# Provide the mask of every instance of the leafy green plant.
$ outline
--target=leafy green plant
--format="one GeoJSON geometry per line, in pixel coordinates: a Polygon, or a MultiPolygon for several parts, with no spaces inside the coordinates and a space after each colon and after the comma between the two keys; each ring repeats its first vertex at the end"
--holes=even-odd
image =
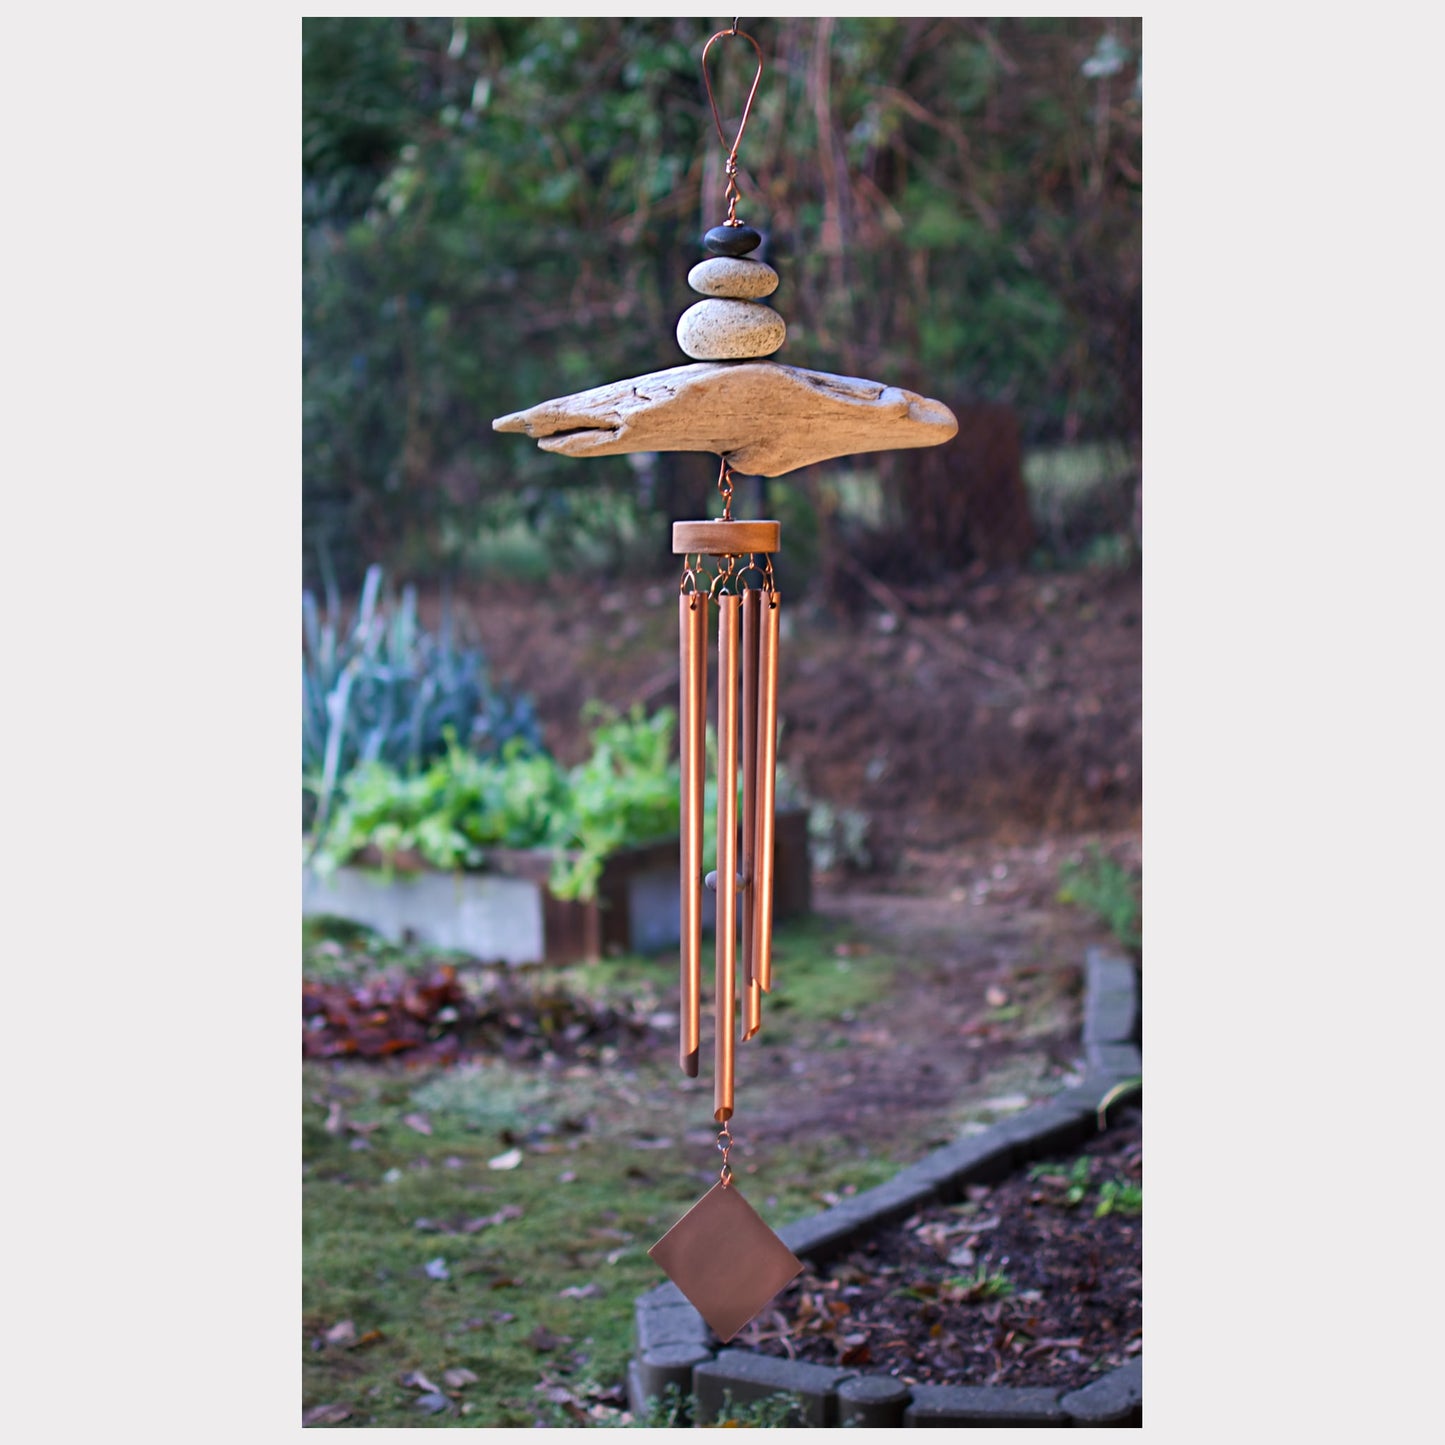
{"type": "Polygon", "coordinates": [[[594,729],[592,755],[570,771],[565,780],[566,808],[557,815],[549,842],[573,856],[559,856],[552,878],[552,891],[561,897],[593,897],[606,856],[622,847],[666,837],[680,826],[679,769],[671,755],[676,719],[672,710],[662,709],[649,718],[637,707],[625,718],[607,717],[594,729]]]}
{"type": "Polygon", "coordinates": [[[1014,1293],[1013,1283],[1003,1271],[990,1271],[986,1264],[981,1263],[973,1274],[953,1276],[945,1280],[939,1292],[939,1297],[953,1303],[974,1303],[1007,1297],[1014,1293]]]}
{"type": "MultiPolygon", "coordinates": [[[[1050,1202],[1069,1208],[1076,1208],[1084,1202],[1091,1188],[1090,1161],[1085,1157],[1079,1157],[1066,1169],[1063,1164],[1047,1162],[1036,1164],[1030,1168],[1028,1177],[1052,1186],[1058,1193],[1050,1197],[1050,1202]]],[[[1101,1219],[1112,1212],[1135,1214],[1142,1212],[1142,1188],[1118,1176],[1100,1183],[1093,1216],[1101,1219]]]]}
{"type": "Polygon", "coordinates": [[[1066,1172],[1061,1164],[1043,1163],[1032,1166],[1029,1172],[1029,1179],[1039,1179],[1064,1186],[1059,1202],[1070,1208],[1077,1207],[1086,1196],[1090,1179],[1089,1160],[1081,1157],[1066,1172]]]}
{"type": "Polygon", "coordinates": [[[463,739],[471,752],[487,756],[516,741],[531,749],[540,748],[540,731],[531,701],[490,684],[482,652],[455,646],[448,614],[444,614],[441,633],[434,637],[419,624],[415,589],[406,587],[396,601],[383,597],[383,570],[374,564],[367,572],[351,622],[343,625],[341,602],[331,584],[324,613],[312,592],[303,593],[303,697],[302,730],[303,794],[311,799],[313,837],[325,835],[340,781],[359,767],[377,762],[402,775],[412,775],[447,750],[449,737],[463,739]]]}
{"type": "Polygon", "coordinates": [[[794,1396],[782,1393],[773,1394],[751,1402],[735,1403],[730,1392],[725,1390],[718,1417],[707,1424],[706,1428],[790,1428],[802,1424],[800,1403],[794,1396]]]}
{"type": "Polygon", "coordinates": [[[1059,901],[1084,907],[1104,923],[1123,947],[1137,954],[1141,947],[1141,904],[1138,875],[1127,871],[1111,859],[1096,844],[1090,846],[1083,860],[1065,860],[1060,869],[1059,901]]]}
{"type": "Polygon", "coordinates": [[[685,1428],[693,1399],[690,1394],[685,1397],[675,1383],[669,1381],[661,1395],[648,1397],[645,1409],[633,1418],[630,1424],[631,1428],[658,1429],[685,1428]]]}
{"type": "MultiPolygon", "coordinates": [[[[448,870],[484,868],[489,848],[546,848],[555,854],[550,884],[555,895],[569,899],[594,898],[604,862],[612,852],[674,834],[679,823],[679,767],[671,755],[675,715],[666,708],[649,717],[637,708],[627,717],[606,716],[594,730],[591,757],[567,772],[547,753],[530,751],[517,739],[506,744],[499,757],[480,758],[448,731],[444,755],[412,777],[381,761],[363,763],[344,779],[334,819],[315,851],[315,864],[324,872],[365,854],[389,869],[408,862],[448,870]]],[[[704,821],[705,837],[715,834],[715,822],[704,821]]],[[[708,794],[708,813],[715,819],[715,800],[708,794]]]]}
{"type": "Polygon", "coordinates": [[[1096,1218],[1102,1218],[1115,1211],[1126,1214],[1137,1215],[1142,1212],[1142,1187],[1133,1185],[1122,1179],[1116,1178],[1104,1182],[1100,1187],[1098,1200],[1094,1213],[1096,1218]]]}

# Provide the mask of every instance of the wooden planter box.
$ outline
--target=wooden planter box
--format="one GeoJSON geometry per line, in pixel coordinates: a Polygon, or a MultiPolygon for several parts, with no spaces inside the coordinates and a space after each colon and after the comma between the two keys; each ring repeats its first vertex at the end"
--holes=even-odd
{"type": "MultiPolygon", "coordinates": [[[[348,865],[323,878],[311,869],[303,870],[303,913],[307,916],[332,915],[364,924],[394,943],[413,941],[507,964],[575,962],[614,952],[656,953],[679,943],[678,841],[670,839],[616,853],[605,862],[594,902],[574,902],[555,898],[548,887],[553,855],[547,850],[491,850],[489,871],[483,873],[399,872],[389,877],[377,871],[348,865]]],[[[811,907],[807,812],[796,810],[778,814],[775,830],[775,920],[806,914],[811,907]]],[[[713,927],[714,896],[704,890],[704,926],[713,927]]]]}

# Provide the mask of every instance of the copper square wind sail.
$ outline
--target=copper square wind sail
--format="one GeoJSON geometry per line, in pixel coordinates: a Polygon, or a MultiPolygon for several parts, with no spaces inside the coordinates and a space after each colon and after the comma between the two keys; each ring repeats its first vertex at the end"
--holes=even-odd
{"type": "Polygon", "coordinates": [[[742,1197],[729,1163],[735,1098],[735,1045],[757,1036],[773,981],[774,813],[781,605],[772,562],[781,542],[778,521],[733,518],[733,471],[773,477],[833,456],[946,443],[958,430],[953,413],[937,401],[878,383],[786,366],[769,360],[786,340],[786,323],[765,301],[779,285],[776,270],[752,256],[763,237],[738,218],[738,150],[763,70],[762,50],[735,24],[708,39],[701,56],[704,84],[726,158],[726,218],[702,238],[708,255],[690,269],[688,284],[703,297],[679,318],[676,340],[692,362],[545,402],[493,421],[494,430],[531,435],[544,450],[580,457],[643,451],[704,451],[720,457],[721,517],[673,524],[673,552],[684,559],[679,595],[680,888],[679,1065],[685,1076],[698,1077],[702,1053],[704,888],[715,890],[713,1010],[713,1115],[723,1162],[718,1181],[649,1252],[723,1341],[730,1340],[803,1266],[742,1197]],[[727,141],[713,95],[706,57],[716,43],[731,38],[749,43],[758,63],[736,136],[727,141]],[[717,870],[704,875],[709,632],[715,613],[717,645],[713,696],[717,754],[717,870]]]}

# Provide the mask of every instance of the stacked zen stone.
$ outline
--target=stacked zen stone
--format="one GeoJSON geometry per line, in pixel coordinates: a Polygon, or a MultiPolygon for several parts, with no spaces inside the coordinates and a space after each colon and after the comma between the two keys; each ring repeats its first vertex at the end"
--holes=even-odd
{"type": "Polygon", "coordinates": [[[721,225],[707,232],[703,243],[712,256],[693,267],[687,280],[691,288],[708,299],[695,303],[679,319],[676,338],[685,354],[697,361],[744,360],[770,356],[782,346],[786,336],[786,323],[776,311],[759,301],[777,288],[779,277],[770,266],[747,255],[762,242],[758,231],[743,225],[721,225]]]}

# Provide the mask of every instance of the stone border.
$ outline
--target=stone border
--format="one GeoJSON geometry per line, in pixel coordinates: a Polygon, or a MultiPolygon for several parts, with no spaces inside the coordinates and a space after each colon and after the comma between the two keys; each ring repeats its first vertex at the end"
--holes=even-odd
{"type": "MultiPolygon", "coordinates": [[[[640,1415],[673,1384],[685,1401],[691,1397],[700,1424],[716,1419],[728,1397],[737,1406],[783,1394],[794,1397],[794,1424],[818,1427],[918,1427],[983,1426],[1130,1427],[1142,1424],[1142,1355],[1079,1390],[988,1386],[907,1386],[894,1378],[722,1348],[693,1307],[670,1281],[635,1300],[637,1352],[628,1370],[629,1408],[640,1415]]],[[[846,1252],[873,1232],[933,1204],[960,1202],[968,1184],[996,1182],[1026,1163],[1081,1145],[1097,1132],[1099,1104],[1112,1087],[1142,1076],[1137,968],[1123,959],[1092,948],[1086,955],[1082,1042],[1086,1075],[1081,1082],[1038,1105],[934,1151],[885,1182],[820,1213],[784,1225],[777,1233],[797,1255],[817,1264],[846,1252]]]]}

